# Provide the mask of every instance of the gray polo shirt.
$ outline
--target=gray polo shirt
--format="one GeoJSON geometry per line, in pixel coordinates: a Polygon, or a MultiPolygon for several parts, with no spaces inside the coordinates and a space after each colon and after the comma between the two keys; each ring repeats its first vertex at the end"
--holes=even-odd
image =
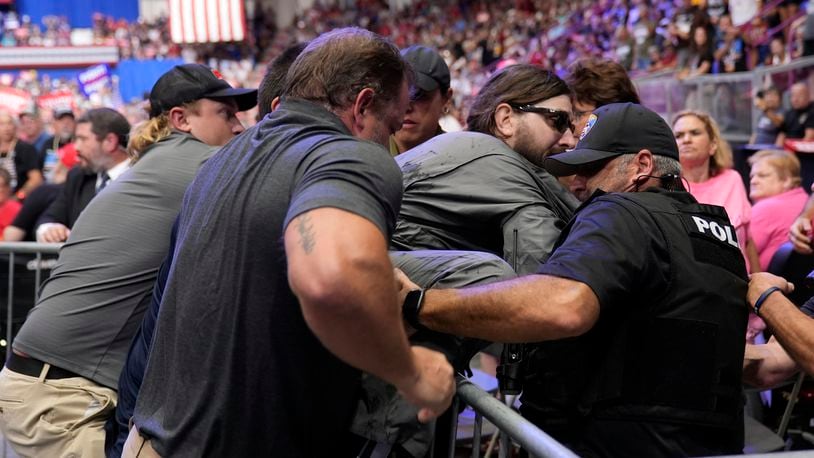
{"type": "Polygon", "coordinates": [[[115,389],[131,340],[139,325],[149,300],[157,271],[168,250],[170,229],[180,207],[184,192],[202,163],[217,150],[186,134],[175,133],[151,147],[133,167],[94,198],[81,214],[60,253],[58,263],[49,279],[43,286],[39,302],[29,315],[13,344],[14,348],[42,361],[76,373],[105,386],[115,389]]]}

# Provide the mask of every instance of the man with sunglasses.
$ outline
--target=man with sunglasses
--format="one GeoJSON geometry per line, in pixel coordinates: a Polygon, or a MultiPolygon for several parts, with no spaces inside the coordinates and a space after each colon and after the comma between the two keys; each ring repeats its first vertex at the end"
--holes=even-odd
{"type": "MultiPolygon", "coordinates": [[[[700,204],[681,186],[678,148],[669,125],[657,114],[637,104],[617,103],[598,108],[590,117],[575,149],[547,158],[544,165],[554,175],[572,175],[594,194],[571,219],[549,260],[533,275],[474,288],[425,290],[421,301],[405,301],[404,317],[412,327],[501,342],[540,342],[526,346],[528,354],[520,413],[581,456],[703,456],[741,453],[743,442],[743,411],[741,379],[747,312],[744,306],[747,290],[746,268],[724,208],[700,204]]],[[[407,289],[418,289],[400,276],[407,289]]]]}
{"type": "MultiPolygon", "coordinates": [[[[391,262],[423,287],[460,287],[514,278],[516,272],[531,273],[548,257],[556,239],[579,202],[541,167],[544,158],[553,148],[571,148],[575,144],[570,120],[571,104],[569,87],[553,73],[531,65],[513,65],[496,72],[483,87],[473,104],[468,121],[469,131],[440,134],[395,157],[403,173],[404,194],[391,245],[391,262]]],[[[363,381],[364,393],[352,430],[358,434],[382,442],[395,441],[397,453],[403,452],[422,457],[432,439],[431,431],[410,422],[413,412],[382,383],[371,377],[363,381]]],[[[438,333],[427,332],[414,335],[410,342],[441,350],[458,370],[464,370],[473,355],[488,343],[438,333]]]]}
{"type": "Polygon", "coordinates": [[[401,55],[412,67],[415,73],[415,80],[410,92],[410,103],[402,124],[402,128],[390,137],[390,152],[394,156],[404,152],[444,132],[440,126],[439,121],[449,109],[452,97],[453,91],[450,87],[450,72],[446,63],[436,50],[423,46],[413,45],[401,51],[401,55]]]}
{"type": "Polygon", "coordinates": [[[474,101],[467,120],[468,132],[449,133],[435,137],[396,158],[404,175],[404,196],[391,246],[399,250],[464,250],[488,252],[499,256],[514,266],[518,273],[530,273],[546,260],[560,232],[579,202],[540,166],[553,148],[570,149],[575,143],[570,115],[572,108],[569,87],[553,73],[531,65],[513,65],[496,72],[485,84],[474,101]]]}

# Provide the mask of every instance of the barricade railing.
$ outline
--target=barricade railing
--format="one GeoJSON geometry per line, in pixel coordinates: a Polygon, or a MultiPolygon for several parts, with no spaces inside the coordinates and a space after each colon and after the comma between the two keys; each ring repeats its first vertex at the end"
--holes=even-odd
{"type": "Polygon", "coordinates": [[[708,112],[719,124],[723,136],[731,142],[747,143],[761,113],[754,105],[754,97],[758,89],[763,88],[767,83],[776,86],[782,91],[786,91],[795,82],[811,79],[814,72],[814,56],[807,56],[782,65],[759,67],[751,71],[720,74],[702,75],[681,80],[677,79],[675,72],[665,72],[633,78],[643,104],[656,112],[669,121],[680,111],[690,109],[708,112]]]}
{"type": "MultiPolygon", "coordinates": [[[[475,421],[472,442],[472,458],[479,458],[481,453],[481,445],[483,418],[487,419],[498,429],[500,436],[499,452],[498,457],[503,458],[508,456],[512,441],[517,442],[531,457],[544,458],[551,457],[578,458],[575,454],[505,404],[464,377],[460,376],[457,379],[457,394],[452,407],[452,412],[457,412],[461,402],[471,407],[475,414],[475,421]]],[[[457,422],[458,416],[455,416],[449,442],[449,457],[453,458],[455,454],[455,446],[457,434],[457,422]]]]}
{"type": "MultiPolygon", "coordinates": [[[[12,343],[14,336],[13,326],[14,322],[14,304],[16,255],[35,255],[34,259],[28,263],[27,269],[35,271],[33,298],[35,303],[38,297],[40,284],[42,283],[42,270],[45,268],[43,255],[57,255],[62,244],[56,243],[14,242],[0,242],[0,256],[7,254],[8,258],[6,316],[6,335],[4,344],[7,350],[11,348],[12,343]]],[[[7,351],[7,356],[10,352],[11,351],[7,351]]]]}

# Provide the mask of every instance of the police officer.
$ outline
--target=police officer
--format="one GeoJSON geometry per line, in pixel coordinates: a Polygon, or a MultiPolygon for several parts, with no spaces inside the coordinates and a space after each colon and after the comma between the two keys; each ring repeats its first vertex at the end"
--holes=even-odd
{"type": "Polygon", "coordinates": [[[520,412],[582,456],[689,456],[740,453],[744,443],[740,379],[747,314],[744,304],[748,277],[724,208],[699,204],[681,185],[677,146],[670,128],[659,115],[637,104],[619,103],[600,107],[590,117],[575,149],[546,159],[545,167],[556,176],[575,174],[575,183],[593,194],[566,227],[551,257],[535,275],[473,288],[428,290],[422,295],[410,292],[404,305],[404,318],[415,327],[503,342],[537,342],[569,338],[563,341],[533,345],[520,412]]]}

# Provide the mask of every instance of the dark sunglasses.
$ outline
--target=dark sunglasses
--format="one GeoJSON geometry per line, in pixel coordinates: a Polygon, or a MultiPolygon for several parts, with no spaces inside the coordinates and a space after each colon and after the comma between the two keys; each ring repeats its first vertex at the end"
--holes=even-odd
{"type": "Polygon", "coordinates": [[[570,113],[565,111],[542,107],[538,107],[530,104],[521,105],[509,104],[513,109],[522,112],[539,114],[552,123],[552,127],[561,134],[562,134],[569,129],[575,134],[575,126],[572,121],[570,113]]]}

